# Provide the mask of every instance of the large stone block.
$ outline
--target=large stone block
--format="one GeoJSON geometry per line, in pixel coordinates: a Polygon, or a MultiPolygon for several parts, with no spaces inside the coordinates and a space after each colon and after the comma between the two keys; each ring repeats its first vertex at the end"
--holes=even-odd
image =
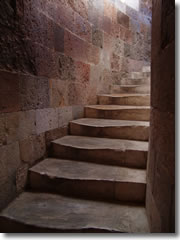
{"type": "Polygon", "coordinates": [[[82,61],[87,61],[88,57],[88,52],[91,45],[67,31],[65,31],[65,48],[64,50],[66,55],[67,55],[75,59],[82,61]]]}
{"type": "Polygon", "coordinates": [[[5,115],[6,133],[7,143],[12,143],[15,141],[21,140],[28,137],[30,135],[35,134],[36,130],[35,113],[35,111],[31,110],[33,111],[17,112],[13,113],[9,113],[5,115]]]}
{"type": "Polygon", "coordinates": [[[37,134],[39,134],[53,129],[58,128],[58,110],[56,109],[51,108],[48,108],[44,109],[36,110],[36,130],[37,134]]]}
{"type": "Polygon", "coordinates": [[[41,159],[45,157],[46,155],[46,150],[45,137],[45,133],[41,133],[43,134],[29,136],[28,138],[21,141],[20,140],[19,146],[20,144],[20,153],[21,161],[30,165],[30,166],[34,164],[36,161],[41,159]]]}
{"type": "Polygon", "coordinates": [[[50,107],[54,108],[56,107],[68,105],[68,81],[61,80],[57,79],[53,79],[51,80],[50,81],[50,107]]]}
{"type": "Polygon", "coordinates": [[[28,110],[41,108],[45,108],[49,107],[49,81],[47,78],[41,77],[35,77],[28,75],[22,75],[20,79],[20,93],[21,109],[24,110],[28,110]]]}
{"type": "Polygon", "coordinates": [[[68,0],[68,2],[74,11],[78,13],[79,15],[85,19],[88,19],[88,1],[86,0],[68,0]]]}
{"type": "Polygon", "coordinates": [[[19,75],[4,71],[0,71],[0,80],[1,84],[0,91],[0,112],[12,112],[20,110],[20,103],[19,84],[19,75]]]}

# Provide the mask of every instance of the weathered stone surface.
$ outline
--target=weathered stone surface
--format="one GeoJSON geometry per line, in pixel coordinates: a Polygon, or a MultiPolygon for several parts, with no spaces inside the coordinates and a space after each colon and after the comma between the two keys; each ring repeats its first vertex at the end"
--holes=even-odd
{"type": "Polygon", "coordinates": [[[62,158],[63,159],[73,159],[77,160],[94,162],[99,163],[112,165],[123,166],[138,168],[146,168],[148,144],[147,142],[132,141],[126,140],[121,140],[101,138],[88,137],[80,136],[67,136],[52,142],[53,156],[62,158]],[[77,158],[78,155],[78,160],[77,158]]]}
{"type": "Polygon", "coordinates": [[[39,134],[53,129],[58,128],[58,109],[48,108],[46,109],[44,109],[36,110],[36,130],[37,134],[39,134]]]}
{"type": "Polygon", "coordinates": [[[54,37],[54,47],[55,51],[62,52],[64,52],[64,29],[59,26],[60,25],[55,24],[53,25],[54,37]]]}
{"type": "Polygon", "coordinates": [[[21,106],[21,110],[29,110],[36,109],[45,108],[49,107],[49,81],[47,78],[39,77],[35,77],[27,75],[23,75],[20,79],[20,96],[21,106]]]}
{"type": "Polygon", "coordinates": [[[149,230],[147,219],[144,207],[140,206],[132,206],[109,203],[104,203],[95,201],[76,199],[50,194],[40,193],[42,194],[34,193],[23,193],[5,210],[1,214],[1,218],[0,218],[2,230],[5,232],[57,232],[87,232],[91,233],[96,232],[101,232],[130,233],[147,233],[149,230]],[[64,221],[64,214],[67,218],[67,221],[64,221]],[[7,228],[10,224],[11,229],[7,228]],[[38,220],[40,216],[42,220],[38,220]],[[49,219],[51,219],[51,223],[49,223],[49,219]],[[11,222],[10,219],[14,219],[11,222]]]}
{"type": "Polygon", "coordinates": [[[38,135],[31,136],[28,138],[21,141],[20,140],[19,146],[20,144],[20,153],[21,159],[24,163],[28,163],[30,166],[34,164],[36,161],[41,159],[45,156],[46,152],[45,135],[43,132],[42,134],[38,135]]]}
{"type": "Polygon", "coordinates": [[[21,140],[28,137],[30,135],[35,134],[36,130],[36,128],[35,111],[33,110],[29,111],[21,112],[17,112],[5,114],[6,133],[7,143],[11,143],[15,141],[21,140]]]}
{"type": "Polygon", "coordinates": [[[58,139],[67,135],[68,135],[68,127],[66,126],[64,127],[62,127],[48,131],[45,134],[45,138],[46,146],[49,147],[50,147],[52,141],[58,139]]]}
{"type": "Polygon", "coordinates": [[[150,86],[146,85],[113,85],[111,91],[112,93],[121,94],[119,93],[129,94],[127,93],[132,94],[150,94],[150,86]]]}

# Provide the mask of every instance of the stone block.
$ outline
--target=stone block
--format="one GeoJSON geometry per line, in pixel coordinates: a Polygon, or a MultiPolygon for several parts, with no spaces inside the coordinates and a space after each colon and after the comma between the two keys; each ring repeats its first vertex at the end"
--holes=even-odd
{"type": "Polygon", "coordinates": [[[68,126],[70,121],[73,119],[72,108],[71,106],[66,106],[68,107],[62,107],[58,109],[58,127],[61,127],[68,126]]]}
{"type": "Polygon", "coordinates": [[[73,32],[78,36],[86,41],[91,42],[92,34],[92,28],[90,24],[87,20],[83,19],[82,17],[75,13],[74,28],[73,32]]]}
{"type": "Polygon", "coordinates": [[[68,99],[69,105],[79,105],[88,104],[87,99],[88,98],[87,91],[87,86],[86,84],[76,83],[71,83],[73,84],[69,84],[68,91],[68,99]]]}
{"type": "Polygon", "coordinates": [[[86,0],[68,0],[69,5],[71,6],[73,10],[79,14],[79,15],[85,19],[88,19],[88,1],[86,0]]]}
{"type": "Polygon", "coordinates": [[[30,135],[35,134],[36,128],[35,115],[35,111],[33,110],[29,111],[21,112],[10,113],[6,114],[5,117],[6,131],[7,143],[11,143],[15,141],[21,140],[28,137],[30,135]]]}
{"type": "Polygon", "coordinates": [[[31,166],[37,161],[45,157],[46,153],[45,135],[45,133],[43,133],[39,135],[33,135],[28,137],[28,138],[21,141],[20,140],[19,146],[20,144],[20,151],[21,161],[25,163],[27,163],[31,166]]]}
{"type": "Polygon", "coordinates": [[[119,56],[115,54],[114,53],[111,57],[111,67],[113,70],[120,71],[121,70],[122,62],[122,57],[119,56]]]}
{"type": "Polygon", "coordinates": [[[122,12],[120,11],[118,11],[117,14],[117,22],[123,26],[123,27],[128,28],[129,28],[129,17],[122,12]]]}
{"type": "Polygon", "coordinates": [[[58,110],[56,109],[50,108],[46,108],[48,109],[44,109],[36,110],[36,133],[38,134],[43,133],[50,130],[57,128],[58,128],[58,110]]]}
{"type": "Polygon", "coordinates": [[[92,44],[98,47],[103,48],[103,32],[95,28],[93,28],[92,31],[92,44]]]}
{"type": "Polygon", "coordinates": [[[20,93],[21,109],[24,110],[28,110],[41,108],[45,108],[49,107],[49,81],[47,78],[41,77],[36,77],[28,75],[22,75],[20,79],[20,93]]]}
{"type": "Polygon", "coordinates": [[[20,110],[20,106],[19,87],[19,78],[18,74],[8,72],[4,71],[0,71],[0,80],[1,84],[0,91],[0,112],[12,112],[20,110]]]}
{"type": "Polygon", "coordinates": [[[82,83],[82,84],[86,83],[85,84],[89,82],[90,78],[90,65],[82,62],[75,62],[75,74],[76,82],[82,83]]]}
{"type": "Polygon", "coordinates": [[[60,80],[65,81],[74,81],[75,79],[75,63],[73,59],[72,58],[65,55],[60,54],[59,57],[59,68],[58,68],[60,80]]]}
{"type": "Polygon", "coordinates": [[[90,47],[90,44],[89,44],[83,40],[74,35],[67,31],[65,31],[65,48],[64,50],[66,55],[67,55],[75,59],[82,61],[87,61],[88,57],[88,51],[90,47]]]}

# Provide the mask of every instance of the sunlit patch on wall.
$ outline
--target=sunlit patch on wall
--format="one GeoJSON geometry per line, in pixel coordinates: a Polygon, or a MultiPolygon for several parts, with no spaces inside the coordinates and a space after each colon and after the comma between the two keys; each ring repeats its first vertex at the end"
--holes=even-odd
{"type": "Polygon", "coordinates": [[[139,10],[139,0],[121,0],[122,2],[131,7],[137,10],[139,10]]]}

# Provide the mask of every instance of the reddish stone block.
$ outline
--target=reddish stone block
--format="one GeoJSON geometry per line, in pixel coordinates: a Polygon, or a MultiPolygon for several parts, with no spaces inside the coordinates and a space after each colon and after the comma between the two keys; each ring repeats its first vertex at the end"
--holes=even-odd
{"type": "Polygon", "coordinates": [[[117,14],[117,22],[123,26],[123,27],[128,28],[129,28],[129,17],[122,12],[120,11],[118,11],[117,14]]]}
{"type": "Polygon", "coordinates": [[[88,83],[90,79],[90,66],[91,65],[80,62],[75,62],[75,70],[76,82],[78,82],[83,84],[84,83],[88,83]]]}
{"type": "Polygon", "coordinates": [[[65,54],[71,57],[81,61],[87,61],[88,57],[88,52],[90,45],[91,44],[89,44],[83,40],[79,38],[67,31],[65,31],[65,49],[64,47],[65,54]]]}
{"type": "Polygon", "coordinates": [[[0,91],[0,112],[12,112],[19,111],[20,109],[20,101],[19,82],[19,76],[18,74],[2,71],[0,71],[0,80],[1,84],[0,91]]]}
{"type": "Polygon", "coordinates": [[[69,5],[71,6],[73,10],[79,14],[79,15],[85,19],[88,19],[88,1],[84,0],[68,0],[69,5]]]}
{"type": "Polygon", "coordinates": [[[61,25],[61,26],[66,28],[71,31],[73,31],[74,25],[74,12],[69,6],[65,6],[58,4],[56,8],[55,9],[55,13],[54,12],[52,16],[50,16],[54,19],[55,19],[56,23],[61,25]],[[55,14],[55,18],[54,15],[54,13],[55,14]]]}
{"type": "Polygon", "coordinates": [[[116,23],[115,22],[112,26],[112,32],[111,33],[114,38],[120,38],[120,25],[116,23]]]}
{"type": "Polygon", "coordinates": [[[73,32],[81,38],[89,42],[91,42],[92,30],[91,26],[88,21],[85,20],[80,16],[76,13],[75,14],[74,29],[74,31],[73,32]]]}

